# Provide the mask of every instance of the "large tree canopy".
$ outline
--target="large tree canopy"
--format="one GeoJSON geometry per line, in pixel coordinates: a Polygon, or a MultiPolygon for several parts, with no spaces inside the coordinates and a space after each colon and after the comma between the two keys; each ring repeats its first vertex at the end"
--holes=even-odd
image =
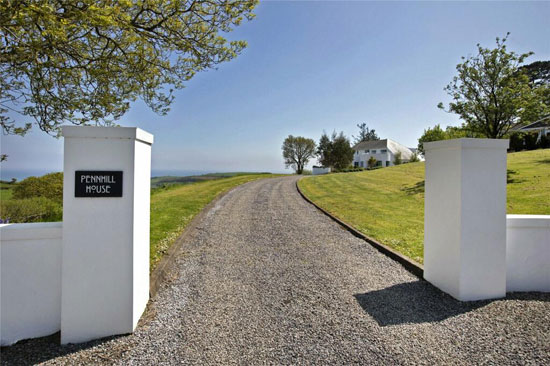
{"type": "MultiPolygon", "coordinates": [[[[477,131],[490,138],[502,138],[512,126],[519,122],[528,122],[535,115],[539,115],[545,107],[542,98],[542,94],[530,81],[526,73],[520,71],[520,65],[533,53],[518,54],[508,51],[505,44],[507,37],[503,39],[496,38],[496,48],[492,49],[483,48],[478,44],[478,51],[477,55],[466,58],[463,62],[458,64],[456,68],[458,73],[445,89],[453,100],[448,107],[448,111],[458,114],[472,131],[477,131]]],[[[444,104],[440,103],[440,109],[444,104]]]]}
{"type": "Polygon", "coordinates": [[[245,41],[228,41],[221,34],[230,31],[245,19],[251,19],[257,0],[213,0],[209,1],[171,0],[121,0],[17,1],[0,1],[0,123],[4,133],[24,134],[34,120],[44,132],[56,134],[59,125],[64,123],[85,124],[108,124],[122,116],[129,109],[129,103],[140,98],[155,112],[165,115],[173,98],[173,88],[179,89],[198,72],[214,67],[237,56],[246,45],[245,41]],[[20,125],[13,117],[13,110],[29,119],[20,125]]]}
{"type": "Polygon", "coordinates": [[[364,141],[368,141],[379,140],[379,138],[374,129],[369,129],[366,124],[367,123],[360,123],[362,124],[357,124],[358,129],[359,127],[359,132],[358,136],[352,136],[354,139],[354,144],[357,144],[364,141]]]}
{"type": "Polygon", "coordinates": [[[295,170],[297,174],[302,174],[304,168],[312,157],[315,155],[315,148],[316,148],[314,140],[305,137],[289,135],[283,142],[282,149],[286,167],[291,167],[295,170]]]}
{"type": "Polygon", "coordinates": [[[324,167],[331,167],[337,170],[341,170],[349,167],[353,159],[354,152],[347,137],[341,131],[338,135],[335,130],[330,137],[324,132],[320,139],[317,151],[318,160],[324,167]]]}

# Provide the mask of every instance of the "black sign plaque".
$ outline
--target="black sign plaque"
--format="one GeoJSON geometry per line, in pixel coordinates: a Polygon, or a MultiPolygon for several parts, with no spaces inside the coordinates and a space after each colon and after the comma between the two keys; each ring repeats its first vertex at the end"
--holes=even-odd
{"type": "Polygon", "coordinates": [[[75,171],[75,197],[122,197],[123,171],[75,171]]]}

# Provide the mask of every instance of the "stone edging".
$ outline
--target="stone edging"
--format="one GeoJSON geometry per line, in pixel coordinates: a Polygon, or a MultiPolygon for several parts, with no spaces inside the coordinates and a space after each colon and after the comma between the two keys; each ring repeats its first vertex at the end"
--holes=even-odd
{"type": "Polygon", "coordinates": [[[320,211],[347,230],[355,236],[367,242],[383,254],[400,263],[403,267],[413,274],[423,280],[423,274],[424,270],[422,265],[381,243],[365,235],[349,224],[334,216],[322,208],[307,197],[305,195],[299,188],[298,183],[302,178],[296,181],[296,189],[303,199],[310,203],[320,211]]]}
{"type": "Polygon", "coordinates": [[[182,233],[169,248],[167,252],[158,263],[155,269],[150,274],[150,288],[149,293],[151,299],[157,293],[163,282],[166,278],[168,273],[172,272],[176,257],[181,251],[185,242],[204,217],[222,198],[233,190],[242,185],[242,183],[226,191],[219,194],[196,215],[185,228],[182,233]]]}

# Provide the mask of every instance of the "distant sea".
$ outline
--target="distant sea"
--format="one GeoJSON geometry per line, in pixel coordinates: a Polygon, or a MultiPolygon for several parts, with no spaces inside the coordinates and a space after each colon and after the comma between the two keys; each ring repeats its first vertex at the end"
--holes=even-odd
{"type": "MultiPolygon", "coordinates": [[[[41,176],[50,173],[55,172],[51,170],[37,169],[22,170],[4,169],[0,168],[0,179],[3,180],[9,181],[13,178],[15,178],[19,181],[28,177],[33,176],[41,176]]],[[[211,171],[189,170],[166,170],[152,169],[151,177],[168,176],[187,176],[200,175],[212,173],[219,173],[222,171],[211,171]]]]}

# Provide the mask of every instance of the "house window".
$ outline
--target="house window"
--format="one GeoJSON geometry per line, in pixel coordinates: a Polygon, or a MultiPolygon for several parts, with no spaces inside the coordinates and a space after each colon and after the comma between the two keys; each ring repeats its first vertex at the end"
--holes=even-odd
{"type": "Polygon", "coordinates": [[[382,166],[382,161],[377,161],[376,164],[377,168],[379,166],[382,166]]]}
{"type": "Polygon", "coordinates": [[[383,149],[382,148],[381,153],[387,153],[387,149],[383,149]]]}
{"type": "Polygon", "coordinates": [[[376,150],[371,150],[372,155],[373,154],[376,154],[376,150]]]}
{"type": "Polygon", "coordinates": [[[364,163],[362,160],[360,163],[361,168],[362,167],[364,167],[364,163]]]}
{"type": "Polygon", "coordinates": [[[366,153],[367,153],[370,151],[368,150],[363,151],[366,153]]]}
{"type": "Polygon", "coordinates": [[[386,161],[386,166],[387,168],[390,164],[390,161],[386,161]]]}
{"type": "Polygon", "coordinates": [[[358,162],[354,162],[354,167],[358,167],[358,162]]]}

